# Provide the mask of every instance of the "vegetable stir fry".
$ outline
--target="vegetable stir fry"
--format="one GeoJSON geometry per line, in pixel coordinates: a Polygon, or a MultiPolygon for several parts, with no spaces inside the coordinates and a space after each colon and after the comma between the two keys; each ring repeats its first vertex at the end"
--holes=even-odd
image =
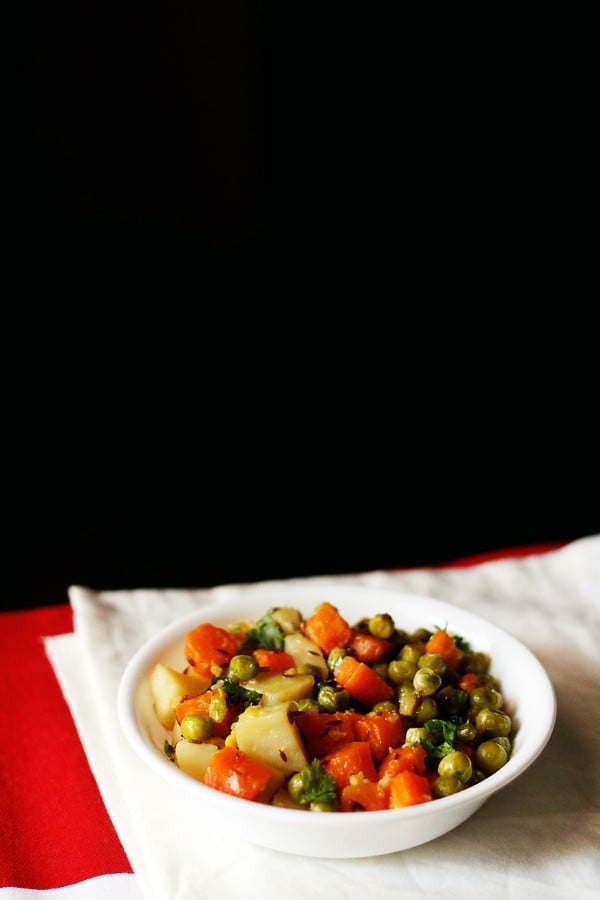
{"type": "Polygon", "coordinates": [[[292,607],[270,607],[258,621],[226,628],[204,623],[187,633],[184,652],[189,665],[183,673],[158,663],[150,675],[155,714],[168,732],[164,753],[182,770],[210,787],[247,800],[306,810],[356,812],[406,807],[454,794],[488,777],[505,765],[510,756],[513,725],[497,681],[490,672],[490,658],[444,628],[406,633],[387,612],[350,624],[330,602],[319,604],[307,619],[292,607]]]}

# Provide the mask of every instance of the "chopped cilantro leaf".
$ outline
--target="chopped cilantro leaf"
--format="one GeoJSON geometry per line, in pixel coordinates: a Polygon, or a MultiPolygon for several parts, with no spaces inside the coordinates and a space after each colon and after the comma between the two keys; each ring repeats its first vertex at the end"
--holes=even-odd
{"type": "Polygon", "coordinates": [[[250,649],[262,648],[273,650],[281,650],[284,646],[284,637],[283,633],[272,617],[273,608],[271,608],[248,630],[245,641],[245,648],[250,649]]]}
{"type": "Polygon", "coordinates": [[[457,648],[464,652],[471,653],[471,646],[469,642],[460,635],[455,635],[454,637],[457,648]]]}
{"type": "Polygon", "coordinates": [[[453,745],[455,739],[457,723],[450,720],[435,719],[431,719],[425,722],[425,726],[429,731],[436,732],[441,732],[445,741],[453,745]]]}
{"type": "Polygon", "coordinates": [[[431,732],[441,733],[443,738],[442,742],[436,744],[432,741],[425,739],[421,740],[422,745],[430,758],[442,758],[455,750],[454,744],[456,736],[457,725],[462,721],[459,717],[452,717],[448,720],[436,719],[429,720],[425,723],[425,727],[431,732]]]}
{"type": "Polygon", "coordinates": [[[428,740],[424,739],[420,741],[430,759],[431,758],[442,758],[455,750],[453,745],[445,741],[437,745],[428,740]]]}
{"type": "Polygon", "coordinates": [[[164,742],[163,751],[169,760],[174,760],[174,748],[166,739],[164,742]]]}
{"type": "Polygon", "coordinates": [[[316,757],[311,763],[304,766],[300,773],[303,788],[300,797],[300,802],[304,804],[317,803],[333,803],[337,798],[337,789],[336,782],[319,761],[316,757]]]}
{"type": "Polygon", "coordinates": [[[245,708],[260,703],[263,695],[259,692],[251,690],[227,678],[218,677],[212,680],[211,684],[218,683],[221,685],[227,696],[235,704],[241,705],[245,708]]]}

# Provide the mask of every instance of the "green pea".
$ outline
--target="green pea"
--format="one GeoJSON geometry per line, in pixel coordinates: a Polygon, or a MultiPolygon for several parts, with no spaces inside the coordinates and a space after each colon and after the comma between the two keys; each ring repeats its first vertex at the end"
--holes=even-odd
{"type": "Polygon", "coordinates": [[[491,737],[506,737],[510,735],[512,728],[512,722],[509,715],[499,710],[493,709],[482,709],[477,714],[475,721],[479,733],[491,737]]]}
{"type": "Polygon", "coordinates": [[[417,664],[419,668],[427,668],[435,672],[440,675],[444,675],[446,669],[446,665],[441,655],[434,653],[424,653],[419,659],[417,664]]]}
{"type": "Polygon", "coordinates": [[[486,775],[490,775],[497,771],[505,765],[508,760],[508,754],[505,748],[495,740],[487,740],[480,744],[475,751],[475,760],[477,765],[486,775]]]}
{"type": "Polygon", "coordinates": [[[491,661],[489,655],[481,652],[469,652],[464,654],[461,660],[461,671],[465,673],[467,672],[477,674],[481,674],[487,672],[491,661]]]}
{"type": "Polygon", "coordinates": [[[289,708],[292,713],[297,712],[319,712],[319,704],[314,698],[303,698],[302,699],[290,701],[290,706],[289,708]]]}
{"type": "Polygon", "coordinates": [[[181,734],[184,739],[194,742],[200,742],[208,740],[213,736],[214,728],[214,724],[209,716],[200,714],[186,714],[181,723],[181,734]]]}
{"type": "Polygon", "coordinates": [[[229,675],[240,681],[246,681],[254,678],[257,673],[259,667],[256,658],[252,655],[240,654],[232,657],[229,664],[229,675]]]}
{"type": "Polygon", "coordinates": [[[371,710],[371,714],[378,714],[386,712],[398,712],[398,707],[391,701],[382,701],[373,705],[371,710]]]}
{"type": "Polygon", "coordinates": [[[389,639],[393,636],[395,627],[393,619],[387,612],[383,614],[377,614],[368,620],[368,630],[373,636],[385,639],[389,639]]]}
{"type": "Polygon", "coordinates": [[[393,684],[397,685],[406,680],[412,680],[417,670],[417,664],[413,661],[401,659],[397,659],[390,662],[387,666],[387,679],[393,684]]]}
{"type": "Polygon", "coordinates": [[[304,786],[302,776],[300,772],[293,774],[288,781],[287,788],[289,796],[297,803],[301,803],[304,790],[304,786]]]}
{"type": "Polygon", "coordinates": [[[330,652],[327,658],[327,665],[331,672],[334,673],[337,667],[341,662],[345,656],[349,655],[349,651],[347,649],[340,647],[334,647],[330,652]]]}
{"type": "Polygon", "coordinates": [[[407,660],[415,663],[416,664],[423,652],[422,647],[418,644],[405,644],[400,651],[400,659],[407,660]]]}
{"type": "Polygon", "coordinates": [[[497,743],[505,749],[508,755],[510,755],[512,747],[511,742],[509,738],[505,736],[500,736],[490,739],[497,743]]]}
{"type": "Polygon", "coordinates": [[[471,778],[472,772],[472,766],[470,758],[463,751],[455,750],[442,758],[438,765],[438,772],[440,776],[456,776],[464,785],[471,778]]]}
{"type": "Polygon", "coordinates": [[[458,725],[456,729],[456,742],[459,744],[464,744],[469,745],[473,743],[477,737],[477,728],[474,722],[466,721],[458,725]]]}
{"type": "Polygon", "coordinates": [[[209,715],[213,722],[222,723],[225,719],[227,712],[227,703],[225,697],[220,693],[215,691],[212,696],[209,705],[209,715]]]}
{"type": "Polygon", "coordinates": [[[322,685],[318,691],[317,700],[318,704],[325,712],[334,713],[348,708],[350,699],[347,689],[337,688],[331,685],[322,685]]]}
{"type": "Polygon", "coordinates": [[[480,686],[473,689],[469,696],[469,704],[471,709],[476,712],[482,709],[499,709],[503,703],[503,698],[500,692],[488,686],[480,686]]]}
{"type": "Polygon", "coordinates": [[[452,774],[440,776],[433,782],[432,789],[432,793],[435,798],[439,798],[452,795],[460,791],[464,788],[464,783],[455,775],[452,774]]]}
{"type": "Polygon", "coordinates": [[[439,713],[437,704],[434,698],[430,696],[425,696],[420,699],[414,711],[413,716],[415,723],[419,726],[423,725],[431,719],[438,718],[439,713]]]}
{"type": "Polygon", "coordinates": [[[301,674],[303,675],[307,674],[316,677],[321,677],[321,669],[314,665],[308,663],[304,663],[297,666],[295,670],[297,674],[301,674]]]}
{"type": "Polygon", "coordinates": [[[411,637],[412,641],[425,644],[431,636],[431,631],[424,628],[420,628],[413,632],[411,637]]]}
{"type": "Polygon", "coordinates": [[[429,696],[435,693],[440,687],[442,683],[442,678],[438,673],[428,668],[424,667],[417,670],[413,679],[413,686],[420,694],[429,696]]]}

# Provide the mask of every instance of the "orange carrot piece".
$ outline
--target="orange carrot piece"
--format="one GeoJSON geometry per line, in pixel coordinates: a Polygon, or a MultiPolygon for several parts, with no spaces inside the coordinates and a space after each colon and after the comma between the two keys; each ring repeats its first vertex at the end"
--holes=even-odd
{"type": "Polygon", "coordinates": [[[269,784],[273,784],[278,780],[275,771],[265,764],[234,747],[225,746],[217,751],[212,757],[206,770],[203,780],[205,785],[229,794],[249,800],[259,800],[269,784]]]}
{"type": "Polygon", "coordinates": [[[378,777],[368,743],[363,741],[353,741],[328,754],[321,759],[321,763],[341,788],[345,787],[349,782],[351,776],[361,773],[366,779],[376,782],[378,777]]]}
{"type": "Polygon", "coordinates": [[[240,645],[238,636],[220,627],[207,623],[198,626],[186,635],[184,654],[192,668],[201,675],[210,676],[221,675],[223,669],[229,662],[232,656],[236,654],[240,645]]]}
{"type": "Polygon", "coordinates": [[[348,646],[355,658],[368,664],[372,664],[381,660],[391,653],[394,649],[395,645],[392,641],[374,636],[367,632],[363,632],[358,630],[354,630],[348,646]]]}
{"type": "Polygon", "coordinates": [[[457,685],[459,688],[469,694],[479,685],[479,677],[474,673],[469,672],[462,675],[459,679],[457,685]]]}
{"type": "Polygon", "coordinates": [[[392,748],[397,747],[403,743],[405,736],[405,728],[402,720],[398,713],[391,711],[373,715],[357,716],[355,728],[357,740],[366,740],[369,744],[373,756],[377,763],[381,762],[392,748]]]}
{"type": "Polygon", "coordinates": [[[348,655],[344,657],[335,670],[334,677],[336,682],[347,690],[351,697],[363,704],[371,707],[376,703],[391,699],[394,694],[393,688],[388,684],[372,669],[367,665],[348,655]]]}
{"type": "Polygon", "coordinates": [[[350,783],[343,788],[341,794],[341,810],[345,812],[368,811],[373,811],[387,809],[389,804],[389,790],[379,783],[365,780],[354,783],[350,783]]]}
{"type": "Polygon", "coordinates": [[[430,783],[425,776],[407,770],[399,773],[391,779],[389,790],[389,802],[390,808],[399,808],[418,804],[433,800],[430,783]]]}
{"type": "Polygon", "coordinates": [[[427,753],[421,744],[416,745],[407,745],[395,748],[389,752],[381,762],[379,766],[378,773],[380,779],[386,776],[390,778],[395,776],[403,771],[410,771],[421,775],[425,774],[426,768],[427,753]]]}
{"type": "MultiPolygon", "coordinates": [[[[210,689],[195,697],[184,700],[175,707],[175,714],[178,722],[181,723],[185,715],[192,714],[209,715],[209,710],[210,704],[215,692],[210,689]]],[[[239,708],[228,705],[226,714],[223,722],[214,722],[214,737],[226,738],[231,730],[231,725],[239,712],[239,708]]]]}
{"type": "Polygon", "coordinates": [[[295,716],[295,722],[301,734],[307,750],[312,756],[320,757],[330,753],[355,740],[355,725],[356,713],[345,711],[337,714],[310,712],[301,713],[295,716]]]}
{"type": "Polygon", "coordinates": [[[455,638],[450,635],[445,629],[439,629],[434,632],[426,643],[425,648],[426,653],[439,654],[450,668],[456,669],[463,654],[457,646],[455,638]]]}
{"type": "Polygon", "coordinates": [[[325,654],[329,654],[334,647],[346,647],[352,636],[352,629],[348,622],[342,617],[336,607],[330,603],[324,602],[316,607],[313,613],[304,623],[304,631],[307,637],[314,641],[325,654]]]}
{"type": "Polygon", "coordinates": [[[262,669],[269,669],[271,673],[278,673],[294,667],[295,663],[292,655],[282,650],[280,651],[261,648],[253,650],[253,654],[259,665],[262,669]]]}

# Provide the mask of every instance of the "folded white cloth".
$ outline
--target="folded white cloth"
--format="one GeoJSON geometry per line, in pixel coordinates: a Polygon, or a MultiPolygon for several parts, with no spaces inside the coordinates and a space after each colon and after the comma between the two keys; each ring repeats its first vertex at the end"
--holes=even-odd
{"type": "Polygon", "coordinates": [[[439,598],[482,615],[514,635],[537,655],[554,684],[559,710],[554,734],[543,753],[522,777],[491,798],[469,821],[431,843],[388,856],[340,860],[314,859],[280,853],[229,839],[227,833],[212,831],[210,818],[141,764],[123,738],[117,717],[116,696],[121,674],[134,651],[151,636],[178,617],[221,595],[243,594],[248,585],[231,585],[205,590],[142,590],[97,592],[78,586],[70,590],[76,632],[46,640],[47,650],[67,700],[101,792],[145,896],[152,900],[199,900],[210,897],[251,900],[266,897],[323,900],[376,896],[380,900],[406,895],[416,898],[448,897],[449,892],[463,900],[485,898],[557,900],[596,898],[600,877],[600,734],[599,730],[600,668],[600,535],[576,541],[557,551],[489,562],[472,567],[369,572],[350,576],[296,580],[292,583],[334,582],[390,587],[439,598]]]}

